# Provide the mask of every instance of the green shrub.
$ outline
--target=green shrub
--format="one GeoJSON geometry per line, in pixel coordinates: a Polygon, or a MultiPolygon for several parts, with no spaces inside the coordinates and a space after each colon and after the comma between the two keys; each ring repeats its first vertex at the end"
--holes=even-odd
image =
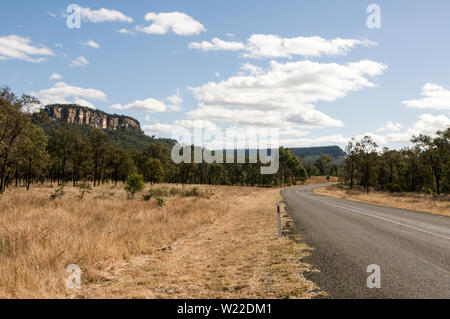
{"type": "Polygon", "coordinates": [[[431,188],[427,188],[425,191],[426,195],[431,195],[429,196],[433,195],[434,192],[433,191],[431,188]]]}
{"type": "Polygon", "coordinates": [[[144,189],[144,185],[143,176],[139,174],[135,173],[128,175],[126,182],[125,190],[130,194],[131,194],[131,198],[134,198],[135,193],[142,191],[144,189]]]}
{"type": "Polygon", "coordinates": [[[86,193],[90,193],[92,189],[91,184],[88,182],[82,181],[84,182],[82,182],[78,184],[78,188],[80,189],[80,194],[79,198],[81,202],[83,200],[86,193]]]}
{"type": "Polygon", "coordinates": [[[158,197],[156,197],[157,203],[160,207],[164,206],[165,200],[165,199],[158,197]]]}
{"type": "Polygon", "coordinates": [[[196,197],[201,196],[201,192],[200,191],[197,187],[194,187],[189,190],[185,190],[183,193],[183,196],[186,197],[196,197]]]}
{"type": "Polygon", "coordinates": [[[169,190],[169,194],[172,196],[175,196],[180,194],[181,193],[180,190],[174,187],[173,187],[169,190]]]}
{"type": "Polygon", "coordinates": [[[148,201],[152,199],[151,198],[154,196],[151,194],[144,194],[142,197],[142,198],[144,201],[148,201]]]}
{"type": "Polygon", "coordinates": [[[63,197],[65,193],[64,189],[65,185],[65,183],[62,183],[55,191],[50,197],[51,200],[54,200],[58,198],[62,198],[63,197]]]}

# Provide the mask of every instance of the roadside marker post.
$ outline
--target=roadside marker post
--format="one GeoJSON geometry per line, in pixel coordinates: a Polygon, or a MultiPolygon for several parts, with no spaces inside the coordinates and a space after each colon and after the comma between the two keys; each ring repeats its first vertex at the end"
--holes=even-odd
{"type": "Polygon", "coordinates": [[[280,203],[277,203],[277,213],[278,229],[278,237],[280,238],[282,237],[281,226],[281,212],[280,203]]]}

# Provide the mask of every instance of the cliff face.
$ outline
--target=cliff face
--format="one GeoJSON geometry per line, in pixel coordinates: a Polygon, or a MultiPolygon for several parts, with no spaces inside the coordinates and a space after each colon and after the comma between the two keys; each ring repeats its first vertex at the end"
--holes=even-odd
{"type": "Polygon", "coordinates": [[[140,129],[140,125],[138,121],[129,117],[115,114],[113,115],[105,113],[104,112],[76,105],[49,105],[44,108],[44,112],[53,120],[62,120],[71,124],[88,125],[98,129],[124,130],[129,129],[140,129]]]}

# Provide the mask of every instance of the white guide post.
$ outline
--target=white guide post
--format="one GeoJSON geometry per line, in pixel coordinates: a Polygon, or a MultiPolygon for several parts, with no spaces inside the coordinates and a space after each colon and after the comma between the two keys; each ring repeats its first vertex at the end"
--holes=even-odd
{"type": "Polygon", "coordinates": [[[278,229],[278,237],[280,238],[282,237],[281,226],[281,212],[280,203],[277,203],[277,213],[278,229]]]}

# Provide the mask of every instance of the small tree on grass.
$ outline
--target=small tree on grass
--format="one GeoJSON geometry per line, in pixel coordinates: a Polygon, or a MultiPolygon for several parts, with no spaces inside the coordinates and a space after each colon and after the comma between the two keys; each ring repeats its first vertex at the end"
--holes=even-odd
{"type": "Polygon", "coordinates": [[[126,182],[125,190],[130,194],[131,194],[131,198],[135,199],[134,198],[134,194],[138,192],[141,192],[144,188],[143,176],[139,174],[135,173],[128,175],[126,182]]]}
{"type": "Polygon", "coordinates": [[[84,198],[85,194],[89,194],[91,192],[92,188],[90,184],[90,183],[84,181],[80,183],[79,182],[78,187],[80,191],[80,195],[79,198],[81,202],[84,198]]]}

